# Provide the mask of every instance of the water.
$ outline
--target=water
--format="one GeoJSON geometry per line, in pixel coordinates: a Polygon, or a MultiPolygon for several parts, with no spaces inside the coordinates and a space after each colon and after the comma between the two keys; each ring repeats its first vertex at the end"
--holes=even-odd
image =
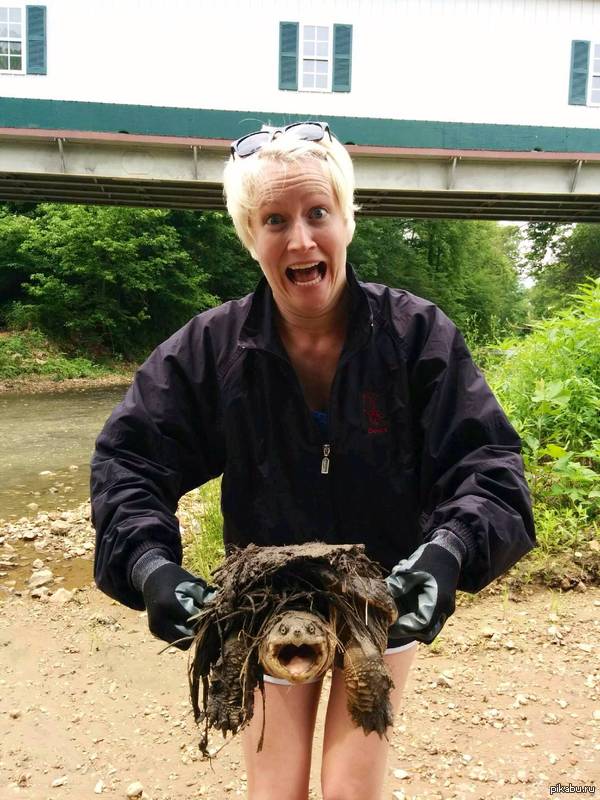
{"type": "Polygon", "coordinates": [[[78,505],[89,497],[89,464],[96,438],[115,405],[123,398],[127,387],[72,391],[62,393],[25,395],[11,394],[0,394],[0,519],[10,520],[33,514],[28,504],[36,503],[41,511],[64,510],[78,505]],[[43,471],[51,472],[48,476],[39,475],[43,471]]]}

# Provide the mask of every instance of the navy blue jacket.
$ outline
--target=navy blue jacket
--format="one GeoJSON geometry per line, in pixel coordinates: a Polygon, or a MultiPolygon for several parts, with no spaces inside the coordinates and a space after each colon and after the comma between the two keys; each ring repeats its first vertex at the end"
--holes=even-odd
{"type": "Polygon", "coordinates": [[[357,281],[350,266],[351,322],[331,391],[327,442],[308,409],[298,380],[277,332],[273,296],[264,278],[252,294],[200,314],[160,346],[140,368],[123,402],[115,409],[98,438],[92,462],[92,518],[96,528],[95,579],[101,590],[133,608],[144,608],[142,596],[131,584],[132,561],[146,549],[159,547],[168,559],[181,563],[182,551],[176,512],[179,497],[221,473],[225,545],[279,545],[318,540],[330,543],[365,543],[367,553],[388,571],[440,527],[453,531],[466,543],[468,555],[458,588],[475,593],[503,573],[536,544],[528,489],[524,478],[519,439],[470,356],[458,329],[436,306],[405,291],[357,281]],[[329,471],[323,471],[323,458],[328,453],[329,471]]]}

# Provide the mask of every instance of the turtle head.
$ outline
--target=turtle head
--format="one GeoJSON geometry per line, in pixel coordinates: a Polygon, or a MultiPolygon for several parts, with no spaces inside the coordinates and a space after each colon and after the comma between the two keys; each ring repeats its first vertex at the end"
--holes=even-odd
{"type": "Polygon", "coordinates": [[[275,617],[269,624],[259,647],[259,658],[264,669],[269,675],[296,683],[302,683],[323,675],[331,665],[335,654],[336,640],[331,626],[322,618],[314,613],[293,610],[275,617]]]}

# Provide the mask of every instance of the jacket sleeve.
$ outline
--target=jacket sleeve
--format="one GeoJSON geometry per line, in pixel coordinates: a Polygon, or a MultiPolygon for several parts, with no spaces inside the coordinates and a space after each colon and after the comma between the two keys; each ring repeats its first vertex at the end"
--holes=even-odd
{"type": "Polygon", "coordinates": [[[108,595],[133,608],[144,609],[142,594],[133,587],[130,574],[133,562],[148,549],[155,549],[170,561],[181,564],[182,550],[178,521],[175,514],[180,496],[221,473],[224,459],[218,381],[208,332],[200,327],[196,318],[153,352],[139,370],[122,403],[117,406],[98,437],[91,464],[91,486],[92,520],[96,530],[94,576],[98,587],[108,595]]]}
{"type": "Polygon", "coordinates": [[[421,442],[420,489],[424,540],[429,540],[440,527],[451,531],[461,538],[467,548],[467,557],[463,564],[459,589],[475,593],[504,573],[536,545],[529,491],[525,480],[519,438],[471,357],[460,333],[449,319],[435,306],[430,306],[419,337],[422,343],[412,368],[411,385],[419,415],[418,425],[421,442]]]}

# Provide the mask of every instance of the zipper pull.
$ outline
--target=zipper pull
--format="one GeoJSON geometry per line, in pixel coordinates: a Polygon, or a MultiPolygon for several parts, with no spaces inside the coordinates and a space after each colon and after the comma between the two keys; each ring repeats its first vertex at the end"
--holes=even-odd
{"type": "Polygon", "coordinates": [[[321,464],[321,474],[328,474],[329,472],[330,461],[329,457],[331,449],[329,444],[323,444],[323,456],[321,464]]]}

